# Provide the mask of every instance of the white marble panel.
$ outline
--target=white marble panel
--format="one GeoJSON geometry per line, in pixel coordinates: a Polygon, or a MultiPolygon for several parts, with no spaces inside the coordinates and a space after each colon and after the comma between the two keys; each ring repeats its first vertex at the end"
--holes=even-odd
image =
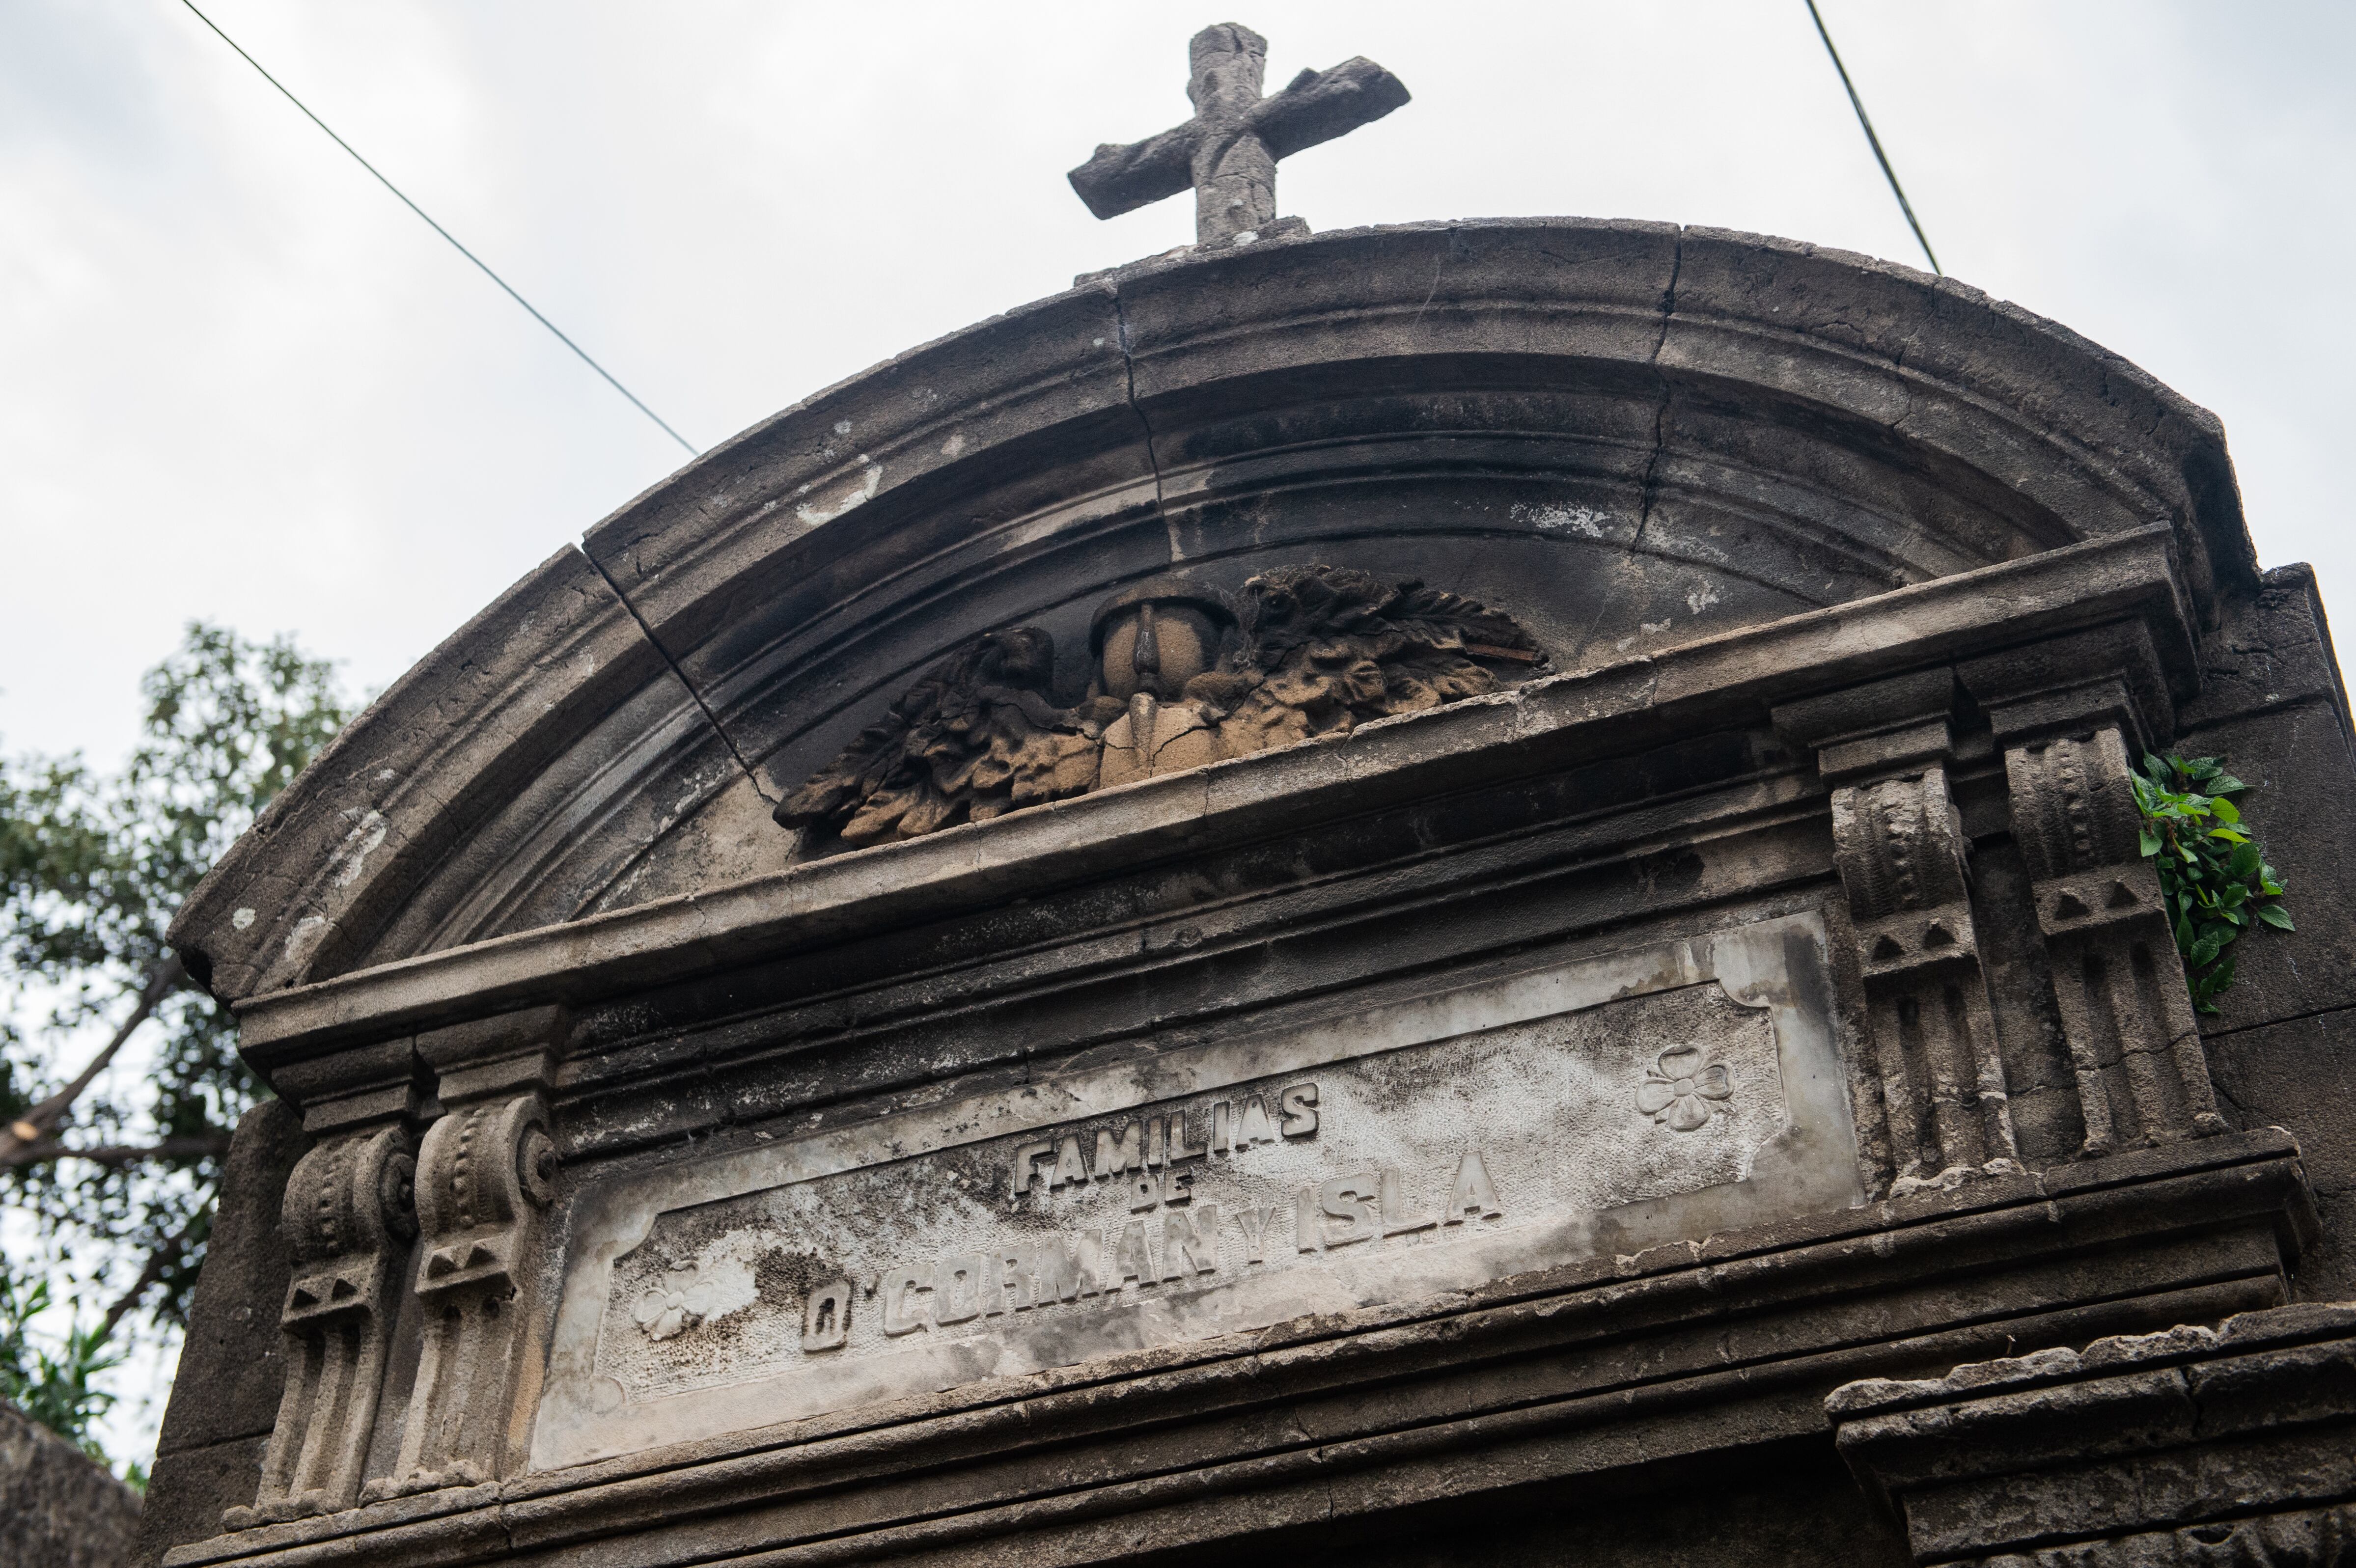
{"type": "Polygon", "coordinates": [[[535,1430],[533,1465],[545,1468],[1318,1314],[1425,1298],[1540,1267],[1859,1200],[1854,1141],[1830,1019],[1821,922],[1803,913],[1436,993],[1308,1027],[1257,1033],[881,1119],[820,1136],[631,1175],[576,1206],[550,1377],[535,1430]]]}

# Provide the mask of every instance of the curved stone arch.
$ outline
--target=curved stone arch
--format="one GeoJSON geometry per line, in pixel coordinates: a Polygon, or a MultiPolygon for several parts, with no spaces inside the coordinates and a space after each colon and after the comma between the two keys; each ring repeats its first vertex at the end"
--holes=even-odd
{"type": "Polygon", "coordinates": [[[1704,580],[1730,585],[1656,638],[1706,635],[2165,519],[2204,619],[2213,582],[2255,573],[2217,421],[2104,349],[1966,287],[1863,258],[1722,231],[1569,220],[1506,220],[1348,232],[1130,269],[913,350],[758,424],[634,500],[504,594],[386,693],[273,807],[190,900],[174,938],[220,994],[236,998],[776,869],[793,850],[766,809],[946,650],[984,629],[1033,622],[1055,633],[1067,683],[1079,673],[1091,606],[1123,584],[1177,568],[1226,581],[1322,554],[1471,593],[1521,617],[1558,661],[1601,662],[1646,652],[1647,607],[1701,601],[1704,580]],[[1610,520],[1592,537],[1541,526],[1548,512],[1610,520]]]}

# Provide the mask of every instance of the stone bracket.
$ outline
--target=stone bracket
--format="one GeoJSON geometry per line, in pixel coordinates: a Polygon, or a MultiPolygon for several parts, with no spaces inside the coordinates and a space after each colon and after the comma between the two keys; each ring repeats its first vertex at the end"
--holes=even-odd
{"type": "Polygon", "coordinates": [[[548,1007],[449,1027],[417,1037],[417,1054],[436,1069],[444,1115],[428,1129],[420,1151],[417,1205],[422,1232],[412,1287],[423,1307],[420,1359],[393,1473],[368,1483],[369,1500],[494,1480],[506,1472],[522,1416],[519,1394],[539,1346],[532,1276],[544,1211],[553,1198],[558,1158],[545,1093],[570,1022],[562,1008],[548,1007]]]}
{"type": "Polygon", "coordinates": [[[2280,1304],[2284,1269],[2314,1235],[2313,1210],[2288,1137],[2270,1132],[2122,1154],[2102,1164],[1988,1180],[1568,1265],[1503,1293],[1456,1294],[1323,1317],[1309,1341],[1254,1337],[1140,1348],[1108,1377],[1025,1376],[938,1397],[875,1403],[851,1415],[660,1446],[602,1463],[569,1466],[171,1550],[164,1568],[294,1568],[304,1564],[676,1560],[677,1499],[692,1498],[700,1555],[884,1561],[920,1544],[942,1563],[1130,1562],[1136,1536],[1170,1519],[1170,1452],[1181,1444],[1195,1467],[1181,1502],[1232,1509],[1192,1544],[1230,1556],[1278,1542],[1296,1518],[1310,1531],[1388,1529],[1398,1509],[1504,1507],[1535,1485],[1626,1487],[1634,1463],[1667,1485],[1690,1488],[1693,1474],[1738,1474],[1763,1443],[1822,1443],[1826,1393],[1854,1380],[2158,1328],[2280,1304]],[[1304,1447],[1293,1423],[1265,1421],[1271,1376],[1341,1420],[1322,1445],[1304,1447]],[[988,1456],[946,1520],[938,1504],[942,1457],[977,1452],[988,1456]],[[1694,1419],[1731,1381],[1751,1403],[1743,1421],[1694,1419]],[[1446,1410],[1443,1463],[1432,1464],[1435,1408],[1446,1410]],[[1090,1458],[1085,1475],[1072,1469],[1076,1437],[1090,1458]]]}
{"type": "Polygon", "coordinates": [[[253,1505],[226,1509],[222,1522],[230,1530],[346,1509],[357,1502],[393,1325],[392,1277],[402,1246],[416,1229],[413,1212],[414,1145],[405,1126],[394,1124],[324,1141],[297,1163],[285,1189],[283,1225],[294,1266],[281,1316],[289,1353],[280,1410],[263,1460],[262,1481],[253,1505]]]}
{"type": "Polygon", "coordinates": [[[2169,732],[2174,720],[2147,632],[2130,622],[1967,663],[1957,673],[1986,711],[2006,762],[2013,833],[2031,879],[2031,897],[2050,958],[2053,988],[2081,1102],[2086,1156],[2097,1156],[2127,1143],[2149,1145],[2223,1132],[2181,963],[2153,869],[2141,853],[2132,758],[2169,732]]]}
{"type": "Polygon", "coordinates": [[[1820,773],[1829,785],[1837,865],[1847,893],[1868,1005],[1874,1073],[1880,1088],[1881,1137],[1892,1195],[2020,1169],[1987,987],[1971,910],[1966,839],[1947,783],[1946,763],[1953,752],[1954,677],[1944,667],[1885,680],[1777,708],[1772,717],[1781,734],[1816,753],[1820,773]]]}

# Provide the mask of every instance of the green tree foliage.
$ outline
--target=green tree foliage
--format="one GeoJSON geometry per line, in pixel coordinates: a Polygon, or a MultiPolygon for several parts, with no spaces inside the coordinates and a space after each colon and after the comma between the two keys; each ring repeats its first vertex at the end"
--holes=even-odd
{"type": "Polygon", "coordinates": [[[33,1323],[52,1307],[49,1281],[43,1279],[27,1284],[0,1275],[0,1397],[38,1423],[79,1444],[92,1457],[104,1461],[105,1456],[89,1432],[92,1424],[114,1401],[114,1395],[95,1386],[94,1380],[121,1363],[122,1351],[109,1349],[97,1326],[70,1322],[57,1349],[45,1349],[33,1323]]]}
{"type": "Polygon", "coordinates": [[[191,623],[178,649],[142,678],[145,712],[139,742],[120,774],[95,772],[78,755],[0,760],[0,1186],[15,1227],[38,1234],[45,1255],[0,1282],[16,1322],[52,1305],[48,1281],[72,1280],[74,1303],[101,1308],[90,1323],[75,1309],[59,1357],[44,1358],[16,1333],[11,1397],[79,1443],[105,1402],[89,1388],[127,1330],[173,1334],[181,1327],[209,1231],[214,1190],[231,1128],[261,1090],[235,1052],[232,1018],[191,981],[163,939],[171,918],[207,869],[339,729],[348,715],[330,664],[305,657],[288,639],[251,643],[222,628],[191,623]]]}
{"type": "Polygon", "coordinates": [[[2143,774],[2133,781],[2143,817],[2141,853],[2154,862],[2197,1010],[2219,1013],[2216,997],[2233,984],[2235,962],[2226,950],[2244,933],[2262,923],[2288,933],[2295,925],[2279,901],[2285,890],[2254,838],[2235,798],[2251,787],[2226,772],[2217,759],[2145,755],[2143,774]]]}

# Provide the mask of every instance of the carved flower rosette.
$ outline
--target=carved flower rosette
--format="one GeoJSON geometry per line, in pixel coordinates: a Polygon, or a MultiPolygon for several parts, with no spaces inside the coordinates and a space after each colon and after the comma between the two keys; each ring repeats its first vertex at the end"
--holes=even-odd
{"type": "Polygon", "coordinates": [[[1693,1046],[1673,1046],[1659,1052],[1635,1093],[1637,1111],[1679,1133],[1699,1130],[1716,1115],[1730,1110],[1733,1092],[1730,1075],[1722,1062],[1702,1063],[1702,1052],[1693,1046]]]}

